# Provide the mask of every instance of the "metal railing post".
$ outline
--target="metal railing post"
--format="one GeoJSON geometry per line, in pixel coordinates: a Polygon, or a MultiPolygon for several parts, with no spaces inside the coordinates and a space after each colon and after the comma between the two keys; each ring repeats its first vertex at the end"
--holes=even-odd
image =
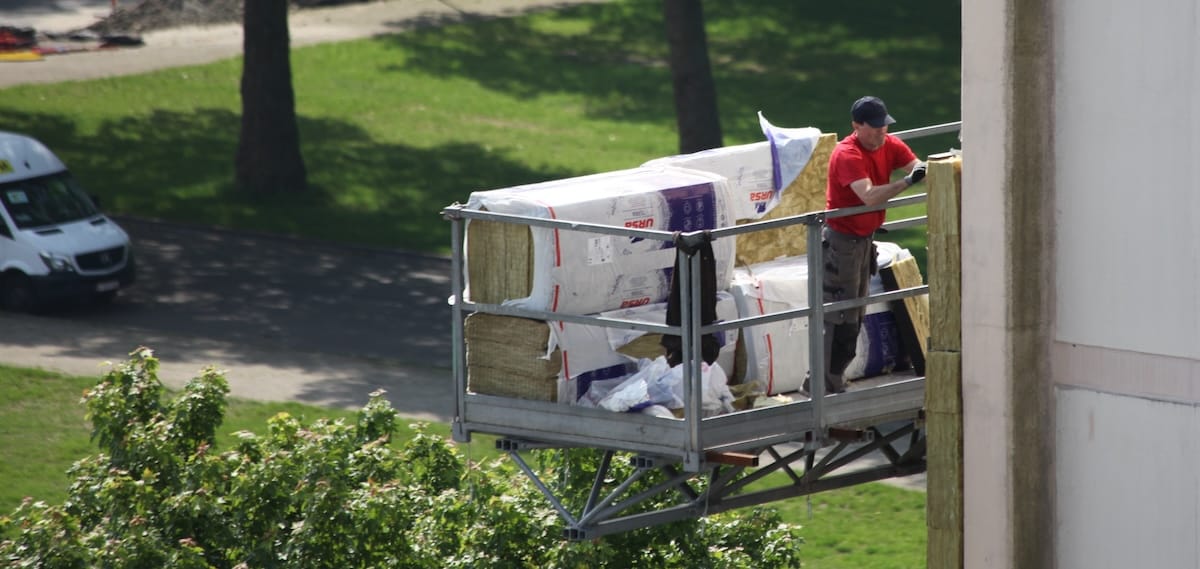
{"type": "Polygon", "coordinates": [[[816,216],[811,223],[806,224],[808,275],[808,302],[812,311],[809,320],[809,388],[818,445],[825,436],[826,420],[824,412],[825,376],[824,335],[825,331],[823,281],[824,264],[822,242],[823,216],[816,216]]]}
{"type": "Polygon", "coordinates": [[[680,305],[683,377],[685,412],[684,418],[687,430],[684,453],[684,466],[687,471],[694,472],[700,469],[700,451],[703,447],[700,434],[702,401],[702,372],[698,355],[700,343],[698,322],[701,302],[700,255],[695,252],[685,252],[677,241],[678,256],[687,263],[676,263],[680,268],[680,305]]]}
{"type": "Polygon", "coordinates": [[[455,394],[455,412],[452,428],[453,439],[460,442],[470,442],[470,434],[464,427],[463,422],[465,415],[466,372],[463,312],[462,308],[464,287],[463,276],[463,241],[464,221],[458,217],[451,217],[452,244],[451,284],[452,302],[452,371],[455,394]]]}

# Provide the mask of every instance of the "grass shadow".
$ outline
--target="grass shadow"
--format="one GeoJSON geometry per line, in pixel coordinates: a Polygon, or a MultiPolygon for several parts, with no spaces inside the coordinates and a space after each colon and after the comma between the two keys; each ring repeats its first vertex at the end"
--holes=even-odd
{"type": "MultiPolygon", "coordinates": [[[[726,144],[752,142],[762,138],[754,113],[761,109],[776,125],[817,127],[827,132],[848,132],[849,104],[864,93],[885,97],[903,129],[959,120],[961,23],[961,2],[942,0],[907,4],[871,0],[851,8],[835,3],[760,2],[706,4],[706,22],[726,144]]],[[[459,76],[515,97],[531,99],[549,93],[566,92],[587,98],[588,116],[612,120],[658,122],[673,120],[674,113],[660,1],[635,0],[572,7],[513,19],[495,19],[383,37],[405,55],[390,71],[418,72],[438,77],[459,76]]]]}
{"type": "Polygon", "coordinates": [[[255,195],[233,188],[233,164],[240,124],[238,115],[226,109],[202,109],[192,112],[154,110],[147,114],[127,116],[101,123],[94,133],[86,133],[74,123],[56,115],[28,113],[0,108],[9,130],[34,133],[63,159],[88,190],[100,197],[107,210],[117,213],[132,212],[159,219],[257,230],[420,251],[445,251],[447,226],[438,213],[446,204],[466,200],[472,188],[489,188],[570,176],[574,173],[552,168],[533,168],[504,156],[504,151],[456,141],[429,148],[378,142],[358,126],[339,120],[299,117],[299,125],[310,185],[309,192],[281,195],[255,195]],[[103,186],[88,182],[102,180],[103,186]]]}

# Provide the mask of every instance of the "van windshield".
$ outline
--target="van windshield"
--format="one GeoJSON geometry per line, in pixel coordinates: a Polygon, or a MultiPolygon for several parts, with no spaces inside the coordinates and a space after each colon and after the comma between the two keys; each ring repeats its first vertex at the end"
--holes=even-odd
{"type": "Polygon", "coordinates": [[[97,216],[99,212],[91,199],[67,171],[59,173],[0,185],[0,201],[17,227],[21,229],[27,229],[70,222],[97,216]]]}

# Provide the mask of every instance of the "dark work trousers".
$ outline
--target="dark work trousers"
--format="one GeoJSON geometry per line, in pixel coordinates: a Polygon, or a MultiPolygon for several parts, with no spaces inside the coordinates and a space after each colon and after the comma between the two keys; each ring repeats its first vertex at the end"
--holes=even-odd
{"type": "MultiPolygon", "coordinates": [[[[867,296],[869,280],[875,260],[873,235],[862,237],[842,233],[827,227],[822,228],[822,251],[824,258],[823,298],[826,303],[867,296]]],[[[857,340],[866,307],[858,307],[825,313],[824,345],[826,393],[839,393],[845,390],[844,370],[856,354],[857,340]]]]}

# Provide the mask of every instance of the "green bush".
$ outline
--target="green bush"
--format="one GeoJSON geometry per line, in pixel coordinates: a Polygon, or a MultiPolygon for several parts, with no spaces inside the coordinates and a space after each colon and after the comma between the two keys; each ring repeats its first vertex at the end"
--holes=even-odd
{"type": "MultiPolygon", "coordinates": [[[[242,431],[234,448],[218,452],[214,435],[223,418],[228,383],[216,369],[206,369],[168,403],[157,375],[158,362],[149,349],[139,348],[83,396],[101,453],[74,463],[68,497],[61,506],[26,500],[12,515],[0,518],[0,566],[56,568],[302,568],[657,567],[798,567],[800,537],[771,510],[754,510],[745,515],[725,514],[576,543],[560,540],[561,522],[542,495],[515,469],[500,459],[484,465],[468,463],[450,442],[419,429],[415,437],[393,442],[397,412],[376,392],[352,424],[321,419],[307,426],[285,412],[270,418],[264,436],[242,431]]],[[[586,461],[578,452],[545,451],[539,461],[547,479],[555,479],[568,494],[590,480],[586,461]]]]}

